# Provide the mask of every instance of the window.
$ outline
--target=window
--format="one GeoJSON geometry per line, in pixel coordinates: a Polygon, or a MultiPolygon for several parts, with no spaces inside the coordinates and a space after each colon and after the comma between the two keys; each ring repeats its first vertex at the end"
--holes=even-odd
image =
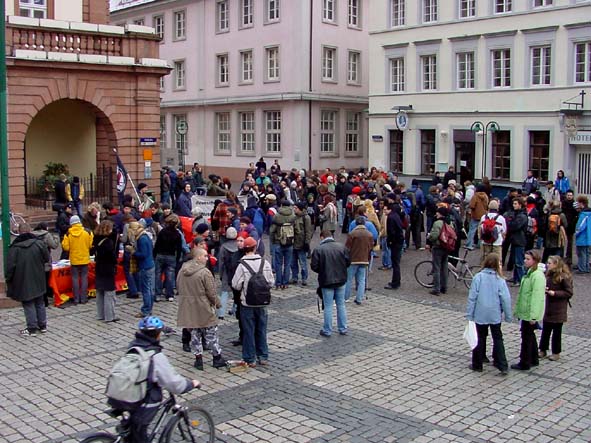
{"type": "Polygon", "coordinates": [[[228,0],[217,0],[216,9],[217,32],[227,32],[229,29],[229,21],[228,4],[228,0]]]}
{"type": "Polygon", "coordinates": [[[253,4],[254,0],[241,0],[241,27],[249,27],[253,25],[253,10],[254,6],[253,4]]]}
{"type": "Polygon", "coordinates": [[[355,154],[359,153],[360,149],[360,135],[361,113],[352,111],[347,113],[346,127],[345,138],[345,149],[346,153],[351,154],[355,154]]]}
{"type": "Polygon", "coordinates": [[[220,153],[231,153],[230,126],[230,116],[232,115],[228,112],[221,112],[216,114],[216,151],[220,153]]]}
{"type": "Polygon", "coordinates": [[[401,26],[405,25],[405,0],[391,0],[390,6],[391,10],[391,27],[401,26]]]}
{"type": "Polygon", "coordinates": [[[252,83],[253,79],[253,53],[251,49],[247,51],[243,51],[240,53],[241,57],[241,79],[240,79],[242,83],[252,83]]]}
{"type": "Polygon", "coordinates": [[[437,0],[423,0],[423,23],[436,22],[438,19],[437,0]]]}
{"type": "Polygon", "coordinates": [[[510,147],[510,137],[511,135],[510,131],[494,131],[492,134],[492,145],[493,167],[493,177],[497,180],[510,180],[510,164],[511,160],[510,147]]]}
{"type": "Polygon", "coordinates": [[[497,13],[504,13],[511,12],[512,10],[512,0],[494,0],[494,12],[497,13]]]}
{"type": "Polygon", "coordinates": [[[239,114],[240,118],[240,150],[245,153],[255,153],[255,112],[248,112],[242,112],[239,114]]]}
{"type": "Polygon", "coordinates": [[[510,49],[492,50],[492,85],[494,88],[509,87],[511,86],[511,66],[510,49]]]}
{"type": "Polygon", "coordinates": [[[217,86],[227,86],[229,83],[229,73],[228,58],[228,54],[218,54],[217,57],[217,86]]]}
{"type": "Polygon", "coordinates": [[[390,171],[397,173],[401,173],[403,169],[403,131],[397,130],[389,130],[390,144],[390,171]]]}
{"type": "Polygon", "coordinates": [[[279,21],[280,17],[280,0],[266,0],[266,21],[269,22],[274,22],[279,21]]]}
{"type": "Polygon", "coordinates": [[[460,0],[459,3],[459,17],[462,18],[466,18],[475,17],[476,13],[476,0],[460,0]]]}
{"type": "Polygon", "coordinates": [[[336,133],[337,111],[323,110],[321,111],[320,130],[320,153],[336,153],[336,133]]]}
{"type": "Polygon", "coordinates": [[[323,0],[323,21],[332,23],[336,22],[335,11],[335,0],[323,0]]]}
{"type": "Polygon", "coordinates": [[[474,52],[465,52],[463,53],[458,53],[456,63],[457,61],[457,89],[474,89],[475,85],[474,58],[474,52]]]}
{"type": "Polygon", "coordinates": [[[267,75],[266,81],[279,81],[280,77],[279,56],[279,47],[271,47],[266,49],[266,63],[267,67],[266,71],[267,75]]]}
{"type": "Polygon", "coordinates": [[[160,91],[164,91],[165,89],[165,81],[164,76],[161,76],[159,80],[160,91]]]}
{"type": "Polygon", "coordinates": [[[265,144],[266,152],[273,153],[281,153],[281,111],[265,111],[265,144]]]}
{"type": "Polygon", "coordinates": [[[160,118],[160,149],[163,150],[167,149],[167,134],[166,119],[166,115],[161,115],[160,118]]]}
{"type": "Polygon", "coordinates": [[[550,85],[551,81],[551,47],[547,46],[535,47],[531,48],[531,85],[550,85]]]}
{"type": "Polygon", "coordinates": [[[155,30],[156,35],[162,40],[164,39],[164,16],[160,15],[158,16],[154,16],[153,19],[153,26],[155,30]]]}
{"type": "Polygon", "coordinates": [[[361,56],[360,52],[354,51],[349,51],[348,56],[348,75],[347,82],[353,84],[360,84],[360,67],[361,65],[360,60],[361,56]]]}
{"type": "Polygon", "coordinates": [[[19,0],[19,15],[24,17],[39,18],[47,18],[47,0],[19,0]]]}
{"type": "Polygon", "coordinates": [[[405,79],[404,62],[404,58],[395,58],[390,60],[390,71],[391,83],[390,92],[401,92],[405,90],[405,79]]]}
{"type": "Polygon", "coordinates": [[[331,47],[323,47],[322,54],[322,81],[336,81],[336,74],[335,70],[336,62],[336,49],[331,47]]]}
{"type": "Polygon", "coordinates": [[[174,40],[180,40],[185,39],[186,35],[186,14],[184,10],[182,11],[176,11],[174,14],[174,40]]]}
{"type": "Polygon", "coordinates": [[[137,19],[133,21],[133,24],[139,26],[143,26],[145,25],[145,21],[144,18],[140,18],[142,19],[137,19]]]}
{"type": "Polygon", "coordinates": [[[553,4],[553,0],[533,0],[533,6],[535,7],[539,7],[550,6],[553,4]]]}
{"type": "Polygon", "coordinates": [[[575,82],[579,83],[586,82],[591,82],[591,42],[584,43],[579,43],[575,45],[575,82]]]}
{"type": "Polygon", "coordinates": [[[361,0],[348,0],[348,25],[352,27],[359,28],[360,26],[360,4],[361,0]]]}
{"type": "MultiPolygon", "coordinates": [[[[177,153],[179,168],[184,167],[185,156],[187,152],[186,145],[186,134],[180,134],[175,130],[175,146],[177,153]]],[[[186,122],[186,114],[180,115],[173,115],[174,124],[174,128],[176,128],[181,121],[186,122]]]]}
{"type": "Polygon", "coordinates": [[[533,172],[535,177],[542,181],[548,180],[550,146],[550,131],[529,131],[529,167],[533,172]]]}
{"type": "Polygon", "coordinates": [[[436,55],[421,56],[422,90],[437,90],[437,59],[436,55]]]}
{"type": "Polygon", "coordinates": [[[179,61],[174,61],[174,85],[175,89],[185,89],[185,80],[186,76],[185,69],[185,63],[184,59],[179,61]]]}
{"type": "Polygon", "coordinates": [[[421,130],[421,171],[423,175],[433,175],[435,172],[436,161],[435,146],[435,135],[436,131],[432,129],[427,130],[421,130]]]}

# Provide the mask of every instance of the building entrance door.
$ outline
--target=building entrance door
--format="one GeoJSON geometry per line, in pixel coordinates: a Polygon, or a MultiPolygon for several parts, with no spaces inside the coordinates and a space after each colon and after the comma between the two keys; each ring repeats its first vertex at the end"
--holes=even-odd
{"type": "Polygon", "coordinates": [[[577,193],[580,194],[591,195],[591,148],[586,150],[578,150],[577,153],[576,172],[577,170],[577,193]]]}
{"type": "Polygon", "coordinates": [[[475,151],[475,142],[459,142],[455,141],[455,170],[460,174],[460,184],[463,185],[466,180],[474,181],[475,151]]]}

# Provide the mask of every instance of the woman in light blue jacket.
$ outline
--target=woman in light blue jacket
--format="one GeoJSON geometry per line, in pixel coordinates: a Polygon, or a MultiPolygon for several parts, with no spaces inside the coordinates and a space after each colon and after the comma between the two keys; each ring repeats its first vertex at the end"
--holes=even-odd
{"type": "Polygon", "coordinates": [[[469,294],[466,316],[468,320],[475,322],[478,336],[478,343],[472,354],[472,363],[469,368],[478,372],[483,372],[483,362],[486,357],[486,343],[489,327],[493,341],[493,365],[505,376],[508,371],[508,367],[501,328],[502,314],[504,313],[506,322],[512,322],[511,296],[505,280],[502,276],[499,254],[491,253],[485,259],[482,271],[475,276],[472,282],[469,294]]]}

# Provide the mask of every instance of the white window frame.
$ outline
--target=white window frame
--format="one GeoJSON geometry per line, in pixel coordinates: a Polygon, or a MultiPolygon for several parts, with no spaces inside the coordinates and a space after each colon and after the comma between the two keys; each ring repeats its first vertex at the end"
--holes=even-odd
{"type": "Polygon", "coordinates": [[[513,9],[513,0],[493,0],[493,13],[496,14],[504,14],[511,13],[513,9]]]}
{"type": "Polygon", "coordinates": [[[215,112],[215,150],[216,154],[224,154],[226,155],[231,154],[231,112],[224,111],[226,112],[215,112]]]}
{"type": "Polygon", "coordinates": [[[326,23],[336,24],[337,20],[337,0],[322,0],[322,21],[326,23]]]}
{"type": "Polygon", "coordinates": [[[438,21],[438,0],[422,0],[422,7],[421,11],[422,23],[434,23],[438,21]]]}
{"type": "Polygon", "coordinates": [[[475,89],[475,53],[472,51],[456,52],[456,86],[458,90],[471,90],[475,89]]]}
{"type": "Polygon", "coordinates": [[[178,10],[173,12],[173,41],[186,40],[186,10],[178,10]]]}
{"type": "Polygon", "coordinates": [[[476,0],[458,0],[458,17],[461,19],[465,19],[472,18],[476,16],[476,0]]]}
{"type": "Polygon", "coordinates": [[[265,23],[274,23],[279,22],[281,18],[280,7],[280,0],[265,0],[265,23]]]}
{"type": "Polygon", "coordinates": [[[239,23],[241,28],[248,28],[254,26],[254,0],[240,0],[240,19],[239,23]]]}
{"type": "Polygon", "coordinates": [[[421,90],[426,91],[433,91],[437,90],[437,54],[424,54],[426,55],[421,55],[420,60],[421,86],[421,90]]]}
{"type": "Polygon", "coordinates": [[[361,84],[361,52],[354,50],[348,50],[348,64],[347,83],[351,85],[357,85],[361,84]]]}
{"type": "Polygon", "coordinates": [[[216,32],[219,33],[229,32],[229,0],[216,0],[216,32]]]}
{"type": "Polygon", "coordinates": [[[532,4],[532,8],[541,8],[548,7],[553,5],[553,0],[531,0],[532,4]]]}
{"type": "Polygon", "coordinates": [[[216,87],[224,87],[229,86],[229,53],[223,53],[221,54],[216,54],[216,87]]]}
{"type": "Polygon", "coordinates": [[[245,154],[255,154],[256,144],[256,128],[255,111],[243,111],[239,113],[240,153],[245,154]]]}
{"type": "Polygon", "coordinates": [[[324,82],[337,82],[337,48],[332,46],[326,46],[322,45],[321,76],[321,80],[324,82]]]}
{"type": "Polygon", "coordinates": [[[253,84],[253,49],[240,51],[240,84],[253,84]]]}
{"type": "MultiPolygon", "coordinates": [[[[187,153],[187,134],[179,134],[176,130],[174,131],[175,137],[175,151],[176,149],[178,159],[177,159],[179,166],[184,164],[184,157],[187,153]]],[[[181,120],[182,121],[187,122],[187,114],[174,114],[173,117],[174,128],[176,128],[181,120]]]]}
{"type": "Polygon", "coordinates": [[[498,48],[491,50],[491,87],[494,89],[510,88],[512,84],[511,50],[510,48],[498,48]],[[498,78],[499,84],[495,84],[498,78]]]}
{"type": "Polygon", "coordinates": [[[338,111],[333,109],[320,109],[320,151],[320,155],[333,155],[337,154],[337,144],[338,122],[338,111]]]}
{"type": "Polygon", "coordinates": [[[174,90],[182,90],[186,89],[186,63],[184,58],[179,60],[173,60],[174,72],[174,90]]]}
{"type": "Polygon", "coordinates": [[[548,86],[552,84],[552,50],[551,45],[538,45],[529,47],[530,59],[530,86],[548,86]],[[539,63],[535,62],[539,59],[539,63]],[[539,79],[535,80],[537,76],[539,79]]]}
{"type": "Polygon", "coordinates": [[[160,39],[162,43],[164,41],[165,33],[165,28],[164,15],[162,14],[160,15],[156,15],[152,17],[152,26],[155,30],[155,33],[160,39]]]}
{"type": "Polygon", "coordinates": [[[265,82],[276,82],[280,81],[280,53],[279,46],[270,46],[265,48],[265,82]]]}
{"type": "Polygon", "coordinates": [[[160,118],[160,149],[163,150],[167,149],[167,118],[166,114],[162,115],[161,113],[160,118]]]}
{"type": "Polygon", "coordinates": [[[362,0],[348,0],[348,11],[347,16],[348,14],[347,22],[349,27],[357,29],[361,29],[362,25],[361,23],[362,15],[362,0]]]}
{"type": "Polygon", "coordinates": [[[18,6],[19,7],[18,14],[20,16],[34,18],[48,18],[48,0],[42,0],[44,4],[35,4],[27,2],[26,3],[21,0],[18,6]],[[24,11],[27,14],[23,14],[24,11]]]}
{"type": "Polygon", "coordinates": [[[405,4],[406,0],[390,0],[390,27],[395,27],[404,26],[406,22],[405,17],[406,13],[406,9],[405,4]]]}
{"type": "Polygon", "coordinates": [[[574,48],[574,83],[577,84],[587,83],[591,83],[591,41],[587,41],[585,42],[579,42],[575,43],[574,48]],[[582,62],[577,59],[577,52],[579,47],[583,47],[583,58],[582,62]],[[582,72],[578,72],[577,70],[579,66],[582,66],[582,72]],[[578,79],[578,75],[583,74],[582,80],[578,79]]]}
{"type": "Polygon", "coordinates": [[[389,69],[390,75],[390,92],[394,93],[405,92],[405,57],[394,57],[390,59],[390,65],[389,69]]]}
{"type": "Polygon", "coordinates": [[[361,120],[362,116],[361,112],[355,111],[347,111],[346,115],[345,138],[345,155],[359,155],[361,152],[361,120]]]}
{"type": "Polygon", "coordinates": [[[282,111],[278,110],[266,110],[264,113],[265,152],[268,154],[281,154],[281,142],[282,120],[282,111]]]}

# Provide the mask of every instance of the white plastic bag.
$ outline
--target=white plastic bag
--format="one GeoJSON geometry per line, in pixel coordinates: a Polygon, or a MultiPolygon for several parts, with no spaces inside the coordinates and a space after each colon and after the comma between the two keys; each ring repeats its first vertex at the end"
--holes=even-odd
{"type": "Polygon", "coordinates": [[[466,341],[472,350],[477,346],[478,342],[478,338],[477,334],[476,325],[474,321],[468,321],[467,325],[466,325],[463,337],[466,341]]]}

